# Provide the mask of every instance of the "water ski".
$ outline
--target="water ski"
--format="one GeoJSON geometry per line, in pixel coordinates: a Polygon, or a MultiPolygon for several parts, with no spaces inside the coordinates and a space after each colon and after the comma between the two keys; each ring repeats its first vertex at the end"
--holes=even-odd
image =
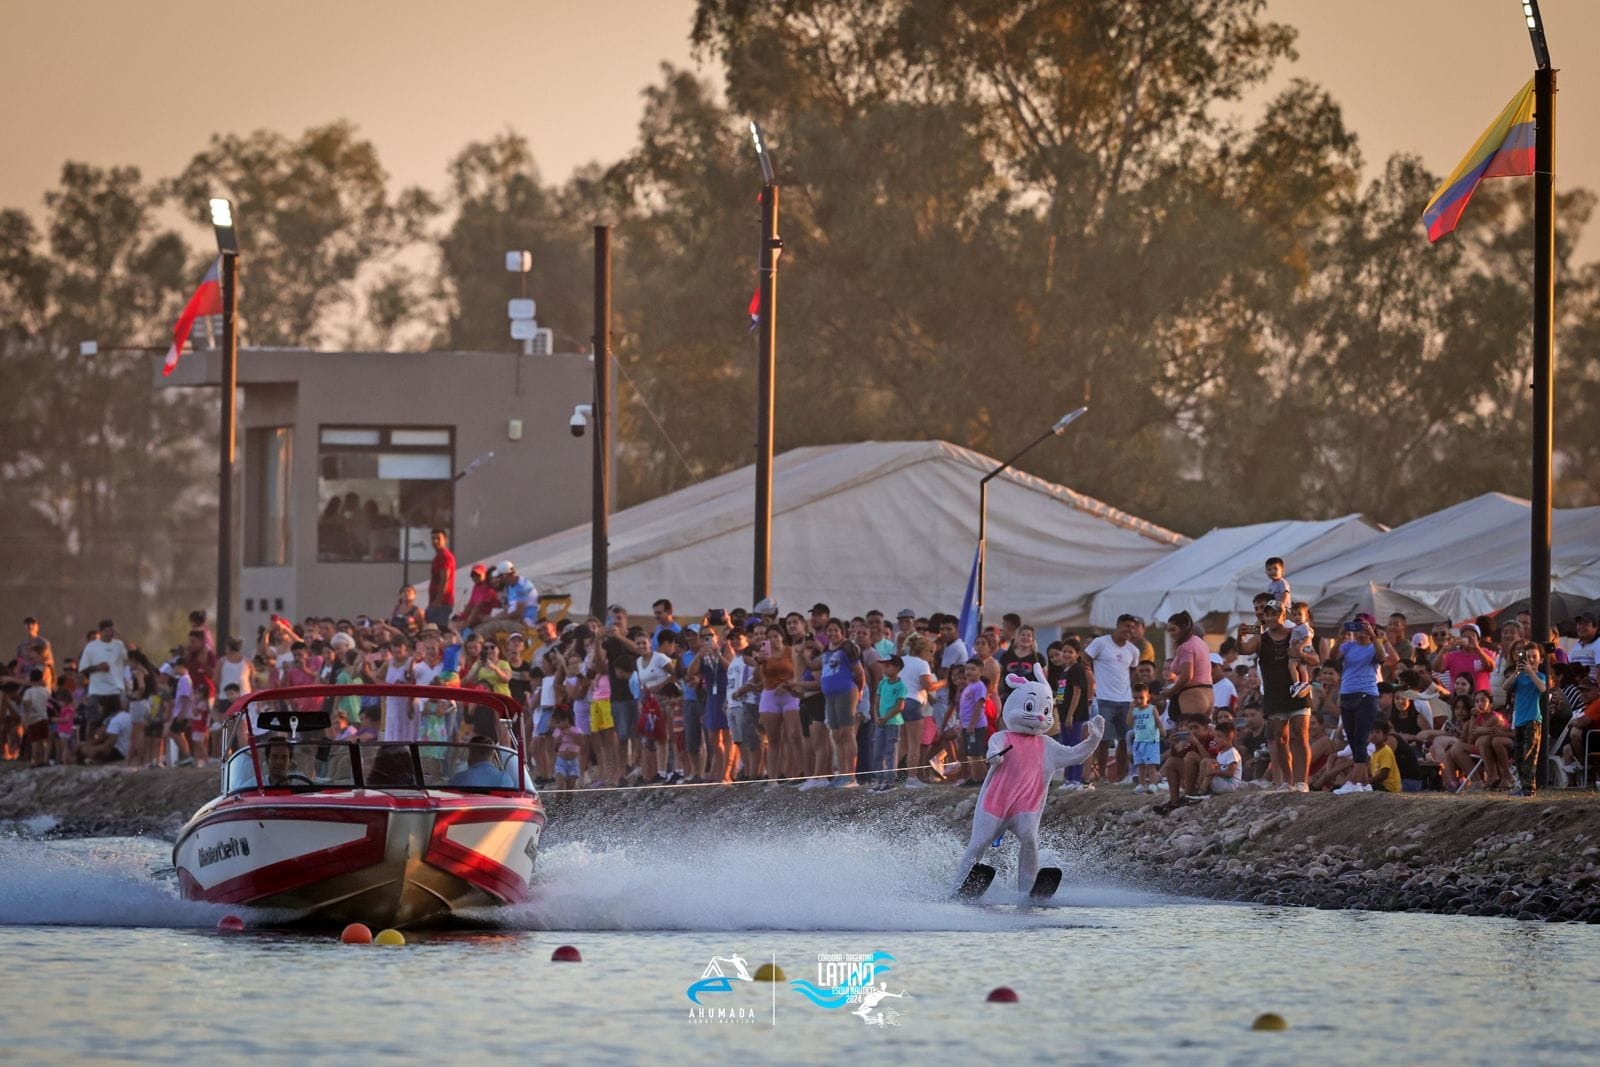
{"type": "MultiPolygon", "coordinates": [[[[996,876],[996,868],[982,863],[976,863],[954,895],[957,900],[968,903],[975,903],[984,895],[996,876]]],[[[1057,879],[1059,883],[1059,870],[1057,879]]]]}
{"type": "Polygon", "coordinates": [[[1062,880],[1062,869],[1055,867],[1044,867],[1039,870],[1028,894],[1029,901],[1035,903],[1046,901],[1055,895],[1062,880]]]}

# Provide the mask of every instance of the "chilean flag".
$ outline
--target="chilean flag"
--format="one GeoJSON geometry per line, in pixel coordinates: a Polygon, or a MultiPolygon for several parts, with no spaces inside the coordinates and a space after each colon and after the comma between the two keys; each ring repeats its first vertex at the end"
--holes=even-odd
{"type": "Polygon", "coordinates": [[[198,316],[221,314],[222,302],[220,288],[220,256],[212,264],[180,315],[174,327],[173,344],[166,356],[163,367],[163,376],[169,376],[176,367],[180,356],[187,342],[195,320],[198,316]]]}

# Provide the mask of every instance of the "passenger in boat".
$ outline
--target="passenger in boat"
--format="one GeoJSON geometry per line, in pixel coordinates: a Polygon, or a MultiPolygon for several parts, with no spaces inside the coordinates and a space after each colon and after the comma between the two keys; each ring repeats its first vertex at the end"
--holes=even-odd
{"type": "Polygon", "coordinates": [[[512,784],[495,760],[495,746],[491,739],[480,734],[471,737],[468,743],[467,765],[449,778],[448,786],[455,787],[512,788],[512,784]]]}
{"type": "Polygon", "coordinates": [[[366,786],[377,787],[417,788],[416,780],[409,747],[389,745],[380,749],[365,776],[366,786]]]}

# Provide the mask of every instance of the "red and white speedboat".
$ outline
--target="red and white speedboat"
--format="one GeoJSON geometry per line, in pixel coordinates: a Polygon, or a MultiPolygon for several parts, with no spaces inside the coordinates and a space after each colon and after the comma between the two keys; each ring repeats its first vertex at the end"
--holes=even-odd
{"type": "Polygon", "coordinates": [[[289,920],[332,925],[361,922],[375,928],[423,925],[467,908],[517,903],[527,898],[545,812],[527,772],[520,709],[511,699],[483,691],[427,686],[362,685],[285,688],[249,694],[230,708],[220,796],[201,808],[181,830],[173,851],[182,893],[190,899],[276,910],[289,920]],[[454,737],[473,736],[472,742],[331,740],[329,727],[336,710],[348,710],[354,723],[362,703],[383,700],[390,715],[433,719],[454,737]]]}

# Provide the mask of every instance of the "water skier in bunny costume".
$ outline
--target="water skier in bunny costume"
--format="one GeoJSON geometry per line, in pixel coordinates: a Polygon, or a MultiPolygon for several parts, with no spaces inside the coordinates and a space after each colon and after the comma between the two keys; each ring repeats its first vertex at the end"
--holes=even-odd
{"type": "Polygon", "coordinates": [[[1006,729],[996,732],[988,741],[986,761],[990,769],[980,790],[975,808],[972,835],[960,867],[961,876],[966,876],[995,839],[1008,829],[1019,839],[1018,890],[1028,892],[1038,872],[1038,829],[1048,786],[1054,771],[1086,762],[1098,747],[1105,721],[1097,715],[1087,722],[1085,740],[1069,748],[1046,736],[1053,726],[1053,694],[1042,667],[1035,665],[1034,680],[1013,673],[1005,679],[1012,689],[1000,716],[1006,729]]]}

